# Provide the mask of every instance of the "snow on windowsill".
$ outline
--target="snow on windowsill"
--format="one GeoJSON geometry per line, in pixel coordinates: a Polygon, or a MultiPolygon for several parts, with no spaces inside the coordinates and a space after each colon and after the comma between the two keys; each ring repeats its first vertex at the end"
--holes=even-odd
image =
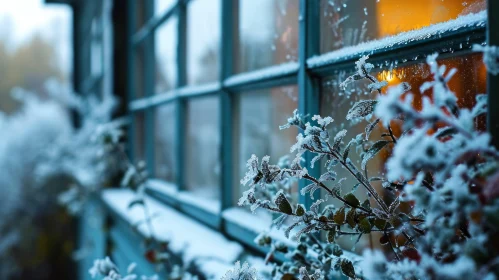
{"type": "Polygon", "coordinates": [[[442,34],[451,31],[456,31],[462,28],[474,26],[485,26],[487,18],[487,11],[480,11],[482,12],[461,16],[456,19],[441,23],[434,24],[430,26],[416,30],[405,32],[378,40],[374,40],[358,44],[358,45],[347,47],[318,56],[311,57],[307,61],[307,66],[310,68],[320,67],[348,57],[354,57],[369,52],[371,53],[377,50],[392,47],[398,45],[402,45],[421,40],[427,39],[433,36],[442,34]]]}
{"type": "Polygon", "coordinates": [[[218,214],[219,213],[221,208],[221,204],[220,201],[218,201],[197,196],[187,191],[183,191],[178,193],[177,196],[178,201],[189,204],[207,211],[214,214],[218,214]]]}
{"type": "MultiPolygon", "coordinates": [[[[151,213],[156,216],[152,220],[153,228],[157,239],[164,241],[168,241],[170,250],[174,253],[179,255],[183,253],[183,259],[186,263],[193,262],[208,279],[220,279],[228,269],[230,269],[243,252],[243,248],[240,244],[228,240],[221,234],[166,206],[152,198],[146,196],[145,202],[151,213]]],[[[129,203],[137,197],[132,191],[121,189],[112,189],[103,191],[102,196],[104,202],[114,211],[130,224],[135,224],[144,219],[144,213],[142,207],[135,207],[128,209],[129,203]]],[[[145,237],[151,235],[146,224],[142,222],[138,229],[145,237]]]]}
{"type": "Polygon", "coordinates": [[[175,184],[156,179],[149,179],[146,184],[148,189],[150,189],[157,192],[162,193],[174,199],[176,196],[178,192],[177,190],[177,186],[175,184]]]}
{"type": "Polygon", "coordinates": [[[250,72],[247,73],[243,73],[232,76],[224,81],[224,86],[227,87],[235,86],[253,81],[265,79],[283,75],[292,74],[299,70],[299,64],[296,62],[289,62],[285,63],[250,72]]]}

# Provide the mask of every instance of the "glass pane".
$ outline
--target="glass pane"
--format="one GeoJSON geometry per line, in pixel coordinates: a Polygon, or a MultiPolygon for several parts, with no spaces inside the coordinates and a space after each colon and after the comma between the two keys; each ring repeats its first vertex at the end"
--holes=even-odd
{"type": "Polygon", "coordinates": [[[186,188],[195,195],[210,200],[219,200],[220,196],[220,125],[220,118],[219,114],[220,110],[220,101],[218,96],[209,96],[192,99],[187,102],[186,138],[185,151],[186,155],[185,166],[186,188]]]}
{"type": "Polygon", "coordinates": [[[160,16],[170,9],[171,8],[172,8],[176,1],[177,0],[153,0],[155,1],[154,14],[156,16],[160,16]]]}
{"type": "MultiPolygon", "coordinates": [[[[290,148],[296,141],[297,131],[296,127],[280,131],[279,126],[287,123],[287,119],[291,116],[298,105],[298,88],[295,86],[286,86],[274,88],[241,93],[237,95],[235,102],[235,124],[234,151],[235,163],[234,177],[235,197],[235,203],[248,188],[247,186],[241,186],[240,181],[244,176],[247,170],[246,163],[253,153],[260,159],[265,155],[269,155],[272,164],[277,164],[280,158],[290,154],[290,148]]],[[[288,160],[293,160],[292,155],[288,160]]],[[[296,183],[291,185],[296,188],[296,183]]]]}
{"type": "Polygon", "coordinates": [[[175,112],[176,112],[174,103],[169,103],[155,108],[155,135],[154,139],[155,143],[155,177],[170,182],[175,182],[176,175],[175,152],[175,112]]]}
{"type": "MultiPolygon", "coordinates": [[[[325,78],[322,83],[321,102],[321,116],[330,116],[334,119],[331,135],[335,135],[339,130],[346,129],[347,133],[344,141],[348,142],[358,134],[364,132],[367,122],[347,121],[345,117],[351,106],[359,100],[376,98],[376,92],[369,93],[366,82],[359,82],[349,85],[345,91],[340,90],[339,84],[351,73],[341,73],[338,75],[325,78]]],[[[449,88],[458,96],[458,106],[471,109],[475,104],[475,94],[486,93],[486,71],[481,54],[472,54],[464,56],[442,59],[437,62],[447,65],[447,69],[456,68],[459,72],[449,81],[449,88]]],[[[388,70],[381,69],[374,75],[381,81],[387,81],[390,86],[405,82],[409,83],[411,87],[411,92],[415,94],[413,104],[415,108],[421,108],[422,95],[419,87],[425,82],[433,79],[428,66],[424,63],[419,63],[388,70]]],[[[379,176],[383,171],[384,164],[390,154],[384,149],[378,156],[369,161],[367,168],[370,176],[379,176]]],[[[336,168],[339,177],[348,178],[343,184],[343,194],[351,191],[356,182],[344,168],[336,168]]],[[[378,125],[369,138],[374,141],[381,138],[381,134],[387,130],[378,125]]],[[[350,153],[350,158],[359,169],[361,160],[359,155],[352,149],[350,153]]],[[[400,123],[391,122],[394,133],[397,137],[402,133],[400,123]]],[[[480,129],[485,129],[485,115],[476,121],[475,125],[480,129]]],[[[366,191],[359,187],[356,193],[357,197],[362,201],[366,198],[366,191]]],[[[364,245],[368,245],[368,241],[364,239],[357,247],[358,253],[364,245]]],[[[330,199],[327,203],[342,205],[336,199],[330,199]]],[[[373,186],[382,191],[381,185],[377,182],[372,182],[373,186]]],[[[427,96],[431,94],[431,90],[423,94],[427,96]]],[[[344,242],[350,242],[348,238],[344,238],[344,242]]],[[[382,91],[385,93],[386,87],[382,91]]]]}
{"type": "Polygon", "coordinates": [[[173,17],[159,27],[155,33],[155,48],[156,68],[155,94],[163,93],[175,87],[177,75],[176,70],[176,58],[177,38],[176,34],[177,24],[177,18],[173,17]]]}
{"type": "Polygon", "coordinates": [[[418,29],[434,24],[451,20],[470,13],[475,13],[486,9],[486,0],[422,0],[416,1],[384,0],[380,1],[368,0],[321,0],[321,52],[326,52],[357,44],[374,39],[378,39],[406,31],[418,29]]]}
{"type": "Polygon", "coordinates": [[[140,45],[134,50],[135,54],[134,55],[134,75],[133,79],[135,84],[134,85],[135,89],[134,94],[134,98],[140,98],[145,96],[144,89],[144,75],[145,71],[144,66],[144,49],[142,43],[141,45],[140,45]]]}
{"type": "Polygon", "coordinates": [[[188,6],[187,41],[187,60],[188,64],[187,75],[187,81],[189,85],[216,81],[219,76],[219,57],[220,25],[220,0],[196,0],[190,2],[188,6]]]}
{"type": "Polygon", "coordinates": [[[236,72],[242,72],[249,71],[276,64],[279,64],[290,61],[296,61],[298,56],[298,29],[299,7],[299,0],[239,0],[239,8],[238,51],[236,57],[236,72]]]}
{"type": "Polygon", "coordinates": [[[145,116],[144,112],[138,112],[134,114],[134,120],[133,118],[134,126],[134,133],[133,140],[134,146],[133,144],[134,149],[133,153],[134,157],[134,162],[136,163],[140,161],[144,161],[145,159],[145,116]]]}

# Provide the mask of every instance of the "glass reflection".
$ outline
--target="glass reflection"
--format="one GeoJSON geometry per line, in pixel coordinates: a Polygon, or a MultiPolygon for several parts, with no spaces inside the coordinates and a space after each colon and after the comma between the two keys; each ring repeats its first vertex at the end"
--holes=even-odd
{"type": "Polygon", "coordinates": [[[236,72],[242,72],[254,70],[265,67],[290,61],[296,61],[298,56],[298,34],[299,0],[239,0],[238,43],[238,51],[236,57],[236,72]]]}
{"type": "Polygon", "coordinates": [[[155,177],[170,182],[175,182],[176,174],[175,151],[175,136],[176,132],[175,127],[175,103],[169,103],[155,108],[155,135],[154,139],[155,143],[155,177]]]}
{"type": "Polygon", "coordinates": [[[194,195],[209,200],[214,201],[219,200],[220,196],[220,128],[219,124],[220,120],[220,101],[218,96],[207,96],[188,100],[187,106],[186,135],[185,151],[186,155],[185,166],[185,171],[186,189],[194,195]]]}
{"type": "MultiPolygon", "coordinates": [[[[237,170],[235,170],[234,186],[238,190],[235,194],[235,203],[249,187],[240,185],[240,179],[243,178],[247,170],[246,163],[253,153],[261,159],[265,154],[270,156],[272,164],[277,164],[280,158],[290,154],[290,148],[296,141],[296,136],[298,132],[296,127],[284,130],[279,130],[279,126],[285,124],[298,105],[298,88],[295,86],[284,86],[275,88],[246,92],[239,94],[235,102],[235,126],[234,153],[237,170]]],[[[291,154],[289,160],[294,160],[291,154]]],[[[296,184],[293,185],[296,191],[296,184]]],[[[296,194],[294,198],[296,202],[296,194]]]]}
{"type": "Polygon", "coordinates": [[[321,52],[326,52],[372,40],[377,39],[407,31],[419,29],[430,25],[455,19],[461,16],[486,10],[486,0],[422,0],[416,1],[384,0],[380,1],[368,0],[321,0],[321,52]]]}
{"type": "Polygon", "coordinates": [[[219,76],[219,59],[220,23],[220,1],[216,0],[196,0],[190,2],[188,6],[187,43],[187,63],[188,61],[187,82],[190,85],[216,81],[219,76]]]}
{"type": "Polygon", "coordinates": [[[176,58],[177,38],[176,34],[177,24],[177,18],[173,17],[157,29],[155,33],[155,54],[156,60],[155,91],[154,89],[155,94],[161,94],[175,87],[177,75],[176,70],[176,58]]]}

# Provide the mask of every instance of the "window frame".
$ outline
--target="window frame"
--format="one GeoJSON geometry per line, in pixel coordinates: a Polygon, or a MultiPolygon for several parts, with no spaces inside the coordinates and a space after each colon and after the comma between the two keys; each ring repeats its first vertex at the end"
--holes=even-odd
{"type": "MultiPolygon", "coordinates": [[[[491,44],[499,45],[499,19],[493,16],[494,12],[499,12],[499,3],[495,1],[487,1],[488,16],[486,25],[461,28],[455,31],[449,31],[407,44],[396,44],[390,47],[364,51],[347,56],[341,56],[333,60],[327,58],[333,53],[339,53],[338,50],[320,55],[320,0],[299,0],[299,22],[298,61],[273,66],[250,72],[235,74],[234,65],[237,36],[237,24],[233,24],[237,18],[238,1],[228,1],[220,0],[221,11],[219,20],[221,32],[219,46],[219,80],[208,84],[187,86],[187,67],[186,62],[187,48],[187,7],[192,0],[176,0],[174,4],[160,15],[154,16],[154,0],[145,0],[146,22],[134,33],[137,0],[127,0],[130,20],[128,28],[128,58],[129,64],[127,84],[128,114],[130,116],[139,111],[146,111],[146,126],[144,138],[148,171],[154,176],[154,108],[170,102],[175,103],[175,140],[176,178],[175,182],[164,182],[165,186],[177,188],[175,192],[164,192],[155,188],[148,188],[147,192],[154,197],[214,229],[218,230],[235,239],[257,252],[263,252],[253,241],[258,233],[235,223],[224,216],[224,211],[238,206],[233,204],[234,187],[233,182],[233,140],[232,106],[235,94],[245,91],[296,84],[298,88],[298,108],[302,113],[311,115],[318,114],[320,109],[320,80],[337,71],[354,69],[354,63],[359,56],[369,54],[371,63],[378,64],[394,58],[398,60],[407,59],[408,63],[423,62],[426,55],[437,52],[443,56],[456,56],[470,52],[472,44],[487,41],[491,44]],[[220,212],[214,213],[200,207],[178,199],[175,194],[185,191],[184,152],[182,145],[185,141],[186,102],[192,98],[216,94],[220,96],[220,122],[221,146],[220,150],[221,170],[220,185],[221,191],[220,212]],[[154,95],[155,31],[175,15],[177,19],[177,79],[173,89],[163,94],[154,95]],[[146,54],[144,66],[144,98],[135,99],[134,54],[136,47],[141,45],[145,46],[146,54]],[[470,43],[461,50],[459,44],[465,40],[470,43]],[[326,61],[322,63],[313,63],[320,60],[326,61]],[[453,47],[456,51],[450,52],[453,47]]],[[[487,78],[487,89],[490,111],[488,115],[488,129],[494,138],[493,142],[497,147],[499,143],[499,110],[493,110],[499,107],[499,94],[493,95],[489,93],[499,90],[499,77],[489,74],[487,78]]],[[[133,122],[128,129],[128,151],[132,161],[134,148],[133,137],[135,129],[133,122]]],[[[309,207],[313,203],[309,196],[300,196],[300,202],[309,207]]],[[[305,164],[309,164],[313,156],[307,153],[305,157],[305,164]]],[[[309,171],[315,175],[320,171],[316,168],[309,171]]],[[[300,181],[299,189],[305,187],[305,182],[300,181]]]]}

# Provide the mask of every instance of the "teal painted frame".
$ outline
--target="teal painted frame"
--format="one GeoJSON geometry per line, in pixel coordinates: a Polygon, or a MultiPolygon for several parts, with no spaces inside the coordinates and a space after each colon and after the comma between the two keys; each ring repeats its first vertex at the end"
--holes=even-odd
{"type": "MultiPolygon", "coordinates": [[[[177,0],[172,7],[159,16],[152,17],[136,32],[132,32],[133,28],[129,28],[128,41],[129,47],[128,58],[130,62],[128,85],[128,109],[131,116],[139,110],[149,111],[152,117],[147,118],[145,141],[149,147],[146,152],[150,172],[154,175],[154,107],[174,101],[176,108],[176,117],[175,122],[176,138],[177,178],[175,183],[180,191],[185,189],[184,167],[185,117],[187,100],[201,96],[216,94],[220,96],[220,129],[222,145],[220,152],[220,158],[222,162],[221,175],[221,214],[211,213],[193,205],[184,205],[174,197],[148,189],[148,193],[169,205],[211,227],[226,233],[230,238],[234,238],[257,251],[262,250],[252,243],[255,234],[225,220],[222,215],[222,211],[234,206],[233,177],[233,137],[232,110],[233,96],[242,91],[294,84],[298,84],[299,94],[299,111],[311,115],[319,113],[320,105],[320,79],[339,71],[352,69],[360,54],[350,57],[344,57],[321,66],[308,65],[310,58],[320,54],[320,0],[299,0],[300,9],[299,32],[299,56],[295,69],[285,72],[278,71],[278,67],[273,66],[270,74],[264,78],[243,79],[234,81],[234,75],[235,43],[237,39],[237,16],[238,0],[221,0],[221,15],[220,70],[219,81],[208,87],[186,86],[187,71],[186,64],[187,5],[193,0],[177,0]],[[154,42],[155,30],[167,22],[173,16],[178,16],[177,77],[175,88],[164,94],[154,96],[153,89],[146,87],[146,98],[134,99],[134,80],[133,71],[134,55],[133,51],[138,45],[151,43],[152,47],[146,53],[149,70],[144,70],[151,78],[154,74],[154,42]]],[[[413,57],[419,56],[418,63],[426,55],[436,51],[445,56],[452,56],[469,52],[469,48],[451,53],[449,49],[456,48],[460,42],[467,40],[471,43],[481,43],[487,39],[492,44],[499,45],[499,19],[492,17],[493,11],[499,11],[499,4],[488,0],[489,27],[475,26],[443,34],[408,44],[395,45],[391,47],[364,53],[370,55],[373,64],[392,60],[395,52],[398,60],[407,59],[414,63],[413,57]]],[[[499,110],[493,110],[488,116],[489,129],[494,136],[496,144],[499,136],[498,130],[499,110]]],[[[488,93],[499,91],[499,77],[488,75],[488,93]]],[[[499,106],[499,94],[489,94],[489,102],[491,109],[499,106]]],[[[129,4],[129,15],[135,17],[136,0],[127,0],[129,4]]],[[[299,202],[309,206],[313,201],[307,197],[301,197],[299,202]]],[[[128,150],[133,151],[133,137],[129,137],[128,150]]],[[[135,128],[132,124],[129,129],[129,135],[134,135],[135,128]]],[[[305,154],[306,164],[309,165],[312,156],[305,154]]],[[[317,167],[309,172],[319,172],[317,167]]],[[[150,6],[153,0],[147,0],[150,6]]],[[[130,24],[134,26],[135,19],[130,24]]],[[[153,79],[149,84],[154,85],[153,79]]]]}

